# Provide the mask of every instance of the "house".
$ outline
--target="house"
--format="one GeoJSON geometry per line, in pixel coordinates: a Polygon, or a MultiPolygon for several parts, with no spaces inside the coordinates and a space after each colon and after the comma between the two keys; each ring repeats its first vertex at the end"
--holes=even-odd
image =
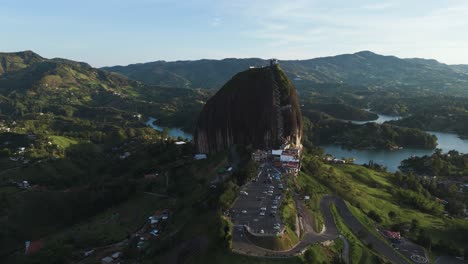
{"type": "Polygon", "coordinates": [[[400,232],[388,231],[390,230],[385,230],[384,233],[386,237],[387,235],[387,238],[392,239],[400,240],[401,239],[401,235],[400,232]]]}
{"type": "Polygon", "coordinates": [[[346,164],[346,161],[341,159],[337,159],[335,157],[332,161],[334,162],[332,163],[339,164],[346,164]]]}
{"type": "Polygon", "coordinates": [[[282,149],[277,149],[279,150],[272,150],[271,153],[272,156],[276,156],[280,157],[283,151],[282,149]]]}
{"type": "Polygon", "coordinates": [[[207,159],[207,155],[205,154],[196,154],[194,157],[195,160],[200,160],[207,159]]]}
{"type": "Polygon", "coordinates": [[[35,241],[26,241],[25,244],[25,255],[30,255],[38,252],[43,246],[43,241],[41,240],[37,240],[35,241]]]}
{"type": "Polygon", "coordinates": [[[31,187],[28,181],[23,181],[19,183],[18,182],[18,187],[23,189],[27,189],[31,187]]]}
{"type": "Polygon", "coordinates": [[[130,152],[125,152],[124,154],[120,155],[120,159],[122,160],[127,158],[132,155],[131,154],[130,152]]]}
{"type": "Polygon", "coordinates": [[[101,260],[101,264],[108,264],[113,262],[115,260],[111,257],[108,256],[102,259],[101,260]]]}
{"type": "Polygon", "coordinates": [[[252,159],[257,162],[261,162],[266,160],[267,158],[267,152],[265,151],[260,150],[256,150],[253,154],[252,152],[252,159]]]}
{"type": "Polygon", "coordinates": [[[82,254],[86,257],[87,257],[93,254],[95,250],[93,248],[92,250],[86,251],[82,254]]]}
{"type": "Polygon", "coordinates": [[[289,173],[292,173],[296,175],[299,171],[300,165],[300,163],[296,161],[289,161],[291,162],[286,162],[282,163],[282,167],[289,173]]]}
{"type": "Polygon", "coordinates": [[[288,153],[284,153],[284,151],[280,156],[280,161],[283,162],[299,162],[299,161],[296,156],[288,153]]]}

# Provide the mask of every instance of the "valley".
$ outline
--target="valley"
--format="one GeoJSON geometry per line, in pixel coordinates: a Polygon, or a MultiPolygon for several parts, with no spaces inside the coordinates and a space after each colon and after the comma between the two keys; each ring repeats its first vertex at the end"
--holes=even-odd
{"type": "MultiPolygon", "coordinates": [[[[468,153],[465,140],[457,138],[465,132],[461,121],[467,105],[461,98],[448,109],[443,107],[453,96],[429,102],[419,95],[431,96],[438,91],[409,90],[388,82],[381,88],[365,80],[360,83],[323,83],[331,80],[349,80],[349,76],[316,78],[317,71],[302,80],[290,76],[309,69],[306,62],[298,62],[302,68],[287,60],[279,65],[257,60],[255,69],[247,69],[253,61],[246,61],[246,66],[215,95],[221,77],[208,81],[192,80],[196,88],[159,87],[93,68],[86,64],[56,59],[46,59],[32,52],[2,54],[4,60],[0,84],[1,130],[0,171],[0,259],[12,263],[94,263],[118,253],[112,261],[130,261],[170,263],[310,263],[310,259],[332,263],[428,263],[443,255],[458,256],[464,252],[468,227],[463,214],[467,197],[463,184],[465,158],[461,153],[468,153]],[[451,113],[450,129],[426,130],[443,127],[444,122],[412,123],[417,116],[431,117],[432,113],[417,109],[438,109],[438,119],[445,120],[451,113]],[[302,150],[300,158],[271,157],[273,149],[298,147],[300,143],[302,150]],[[37,251],[24,255],[25,241],[29,241],[37,251]],[[267,161],[256,161],[257,150],[266,151],[267,161]],[[386,231],[399,232],[402,240],[389,238],[386,231]],[[405,164],[403,172],[397,170],[403,159],[405,164]]],[[[363,53],[351,56],[373,59],[378,55],[363,53]]],[[[449,78],[463,78],[457,72],[449,78]]],[[[221,62],[237,64],[236,59],[221,62]]]]}

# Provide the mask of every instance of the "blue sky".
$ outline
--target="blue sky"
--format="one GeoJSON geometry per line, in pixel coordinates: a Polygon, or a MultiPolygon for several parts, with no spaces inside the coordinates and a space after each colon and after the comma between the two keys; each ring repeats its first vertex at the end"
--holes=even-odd
{"type": "Polygon", "coordinates": [[[25,50],[32,50],[47,58],[60,57],[87,62],[94,66],[119,65],[160,60],[189,60],[205,58],[218,59],[228,57],[252,57],[288,59],[303,59],[369,50],[382,54],[403,57],[433,58],[448,64],[468,64],[468,0],[407,0],[359,1],[333,0],[322,1],[308,0],[289,1],[265,0],[187,0],[183,1],[151,0],[0,0],[0,19],[1,31],[0,51],[6,52],[25,50]]]}

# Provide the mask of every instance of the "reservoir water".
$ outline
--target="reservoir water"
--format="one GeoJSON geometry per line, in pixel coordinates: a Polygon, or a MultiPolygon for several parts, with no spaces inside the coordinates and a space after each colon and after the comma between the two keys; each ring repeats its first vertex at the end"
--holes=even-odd
{"type": "MultiPolygon", "coordinates": [[[[428,149],[406,148],[398,150],[372,150],[344,149],[337,145],[323,145],[322,147],[326,153],[330,154],[338,158],[347,157],[345,158],[351,157],[355,158],[355,164],[361,164],[368,163],[371,159],[376,163],[386,166],[388,171],[393,172],[397,171],[401,161],[414,155],[417,156],[431,155],[435,150],[428,149]]],[[[456,134],[448,133],[426,131],[429,133],[437,136],[438,140],[437,148],[441,148],[444,153],[452,150],[456,150],[462,153],[468,153],[468,140],[460,139],[456,134]]],[[[192,135],[183,131],[179,128],[168,128],[168,136],[175,138],[180,137],[192,141],[192,135]]],[[[397,116],[379,115],[379,118],[370,122],[382,123],[386,121],[395,120],[401,118],[397,116]]],[[[158,119],[150,117],[146,124],[156,130],[163,132],[164,128],[153,123],[158,119]]],[[[365,123],[367,122],[351,121],[354,123],[365,123]]]]}
{"type": "MultiPolygon", "coordinates": [[[[191,141],[193,137],[192,136],[190,133],[187,133],[183,131],[179,128],[168,128],[168,136],[174,138],[182,137],[180,138],[185,139],[186,139],[189,141],[191,141]]],[[[157,125],[153,123],[158,119],[151,117],[150,117],[148,121],[146,123],[147,125],[156,130],[161,132],[164,131],[165,128],[157,125]]]]}
{"type": "MultiPolygon", "coordinates": [[[[337,145],[323,145],[322,147],[326,153],[330,154],[338,158],[347,157],[345,158],[351,157],[355,158],[355,164],[361,164],[368,163],[371,159],[376,163],[386,166],[388,171],[393,172],[397,171],[402,160],[409,158],[414,155],[417,156],[431,155],[435,150],[428,149],[406,148],[398,150],[372,150],[344,149],[337,145]]],[[[438,137],[438,142],[437,148],[441,148],[444,153],[455,149],[461,153],[468,153],[468,140],[460,139],[456,134],[448,133],[425,131],[438,137]]],[[[395,116],[379,115],[378,119],[370,122],[382,123],[386,121],[395,120],[399,119],[401,117],[395,116]]],[[[361,124],[368,122],[352,121],[350,122],[361,124]]]]}
{"type": "Polygon", "coordinates": [[[388,121],[397,120],[401,119],[401,117],[399,116],[395,116],[378,114],[378,119],[370,121],[363,121],[345,120],[342,121],[347,121],[357,124],[374,123],[381,124],[388,121]]]}

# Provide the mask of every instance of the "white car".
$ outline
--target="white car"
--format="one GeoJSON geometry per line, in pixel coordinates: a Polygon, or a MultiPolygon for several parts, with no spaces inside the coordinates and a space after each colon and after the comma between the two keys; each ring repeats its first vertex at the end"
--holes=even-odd
{"type": "Polygon", "coordinates": [[[260,234],[264,234],[265,233],[263,229],[261,231],[260,229],[260,234]]]}
{"type": "Polygon", "coordinates": [[[277,209],[277,207],[278,206],[274,205],[270,207],[273,209],[277,209]]]}
{"type": "Polygon", "coordinates": [[[265,207],[261,207],[260,210],[265,211],[268,209],[265,207]]]}
{"type": "Polygon", "coordinates": [[[260,214],[260,216],[265,216],[265,211],[261,211],[260,214]]]}
{"type": "Polygon", "coordinates": [[[240,194],[247,196],[248,196],[248,193],[244,191],[240,191],[240,194]]]}
{"type": "Polygon", "coordinates": [[[273,229],[278,230],[280,229],[280,226],[274,226],[273,229]]]}
{"type": "Polygon", "coordinates": [[[248,212],[245,210],[240,211],[244,214],[246,214],[248,212]]]}
{"type": "Polygon", "coordinates": [[[154,229],[150,231],[150,234],[154,236],[158,236],[159,231],[156,229],[154,229]]]}

